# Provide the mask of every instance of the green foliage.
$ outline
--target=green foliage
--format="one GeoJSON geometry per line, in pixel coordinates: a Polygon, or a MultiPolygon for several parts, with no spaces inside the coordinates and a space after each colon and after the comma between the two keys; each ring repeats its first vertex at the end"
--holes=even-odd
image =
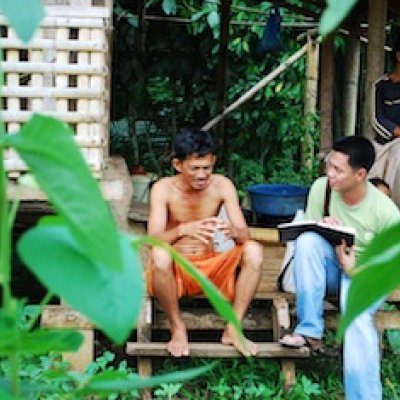
{"type": "Polygon", "coordinates": [[[232,179],[235,181],[239,197],[242,198],[246,195],[247,191],[247,187],[251,185],[265,182],[264,169],[262,164],[258,161],[250,159],[244,159],[240,154],[234,153],[230,155],[229,160],[232,165],[232,179]]]}
{"type": "Polygon", "coordinates": [[[134,137],[131,136],[130,131],[130,121],[128,117],[115,121],[110,122],[110,153],[114,155],[121,155],[125,160],[130,172],[136,166],[140,164],[139,157],[139,151],[137,142],[134,137]]]}
{"type": "Polygon", "coordinates": [[[400,271],[399,267],[400,257],[400,246],[398,239],[400,232],[400,224],[397,224],[378,234],[362,254],[357,261],[357,268],[352,276],[351,284],[349,289],[345,313],[342,315],[338,331],[339,338],[343,336],[345,330],[356,316],[383,297],[391,292],[400,285],[400,271]],[[373,286],[370,282],[374,282],[373,286]]]}
{"type": "MultiPolygon", "coordinates": [[[[172,134],[181,127],[188,124],[202,125],[216,113],[216,91],[215,78],[218,72],[218,58],[220,30],[216,17],[219,10],[218,2],[201,3],[192,0],[177,4],[176,16],[191,19],[192,23],[184,25],[174,24],[149,24],[146,30],[146,54],[134,52],[125,45],[126,32],[115,40],[116,61],[114,77],[115,99],[121,98],[121,102],[114,109],[114,120],[131,114],[126,109],[127,92],[132,93],[131,100],[139,120],[154,120],[161,132],[167,130],[172,134]],[[135,82],[127,89],[127,81],[135,82]],[[133,63],[133,68],[125,69],[133,63]]],[[[309,130],[318,135],[317,122],[310,128],[303,116],[303,107],[305,60],[300,60],[230,115],[225,122],[226,137],[219,153],[220,167],[224,170],[230,170],[230,154],[239,154],[243,160],[260,161],[266,182],[283,169],[289,170],[292,177],[296,176],[299,170],[302,141],[309,130]],[[277,160],[287,148],[291,155],[294,165],[278,165],[277,160]]],[[[269,12],[272,4],[265,2],[256,5],[264,14],[241,11],[242,2],[234,0],[232,10],[228,49],[229,72],[227,76],[227,90],[225,104],[230,104],[286,59],[299,48],[296,32],[284,29],[282,34],[285,49],[282,53],[260,57],[254,51],[263,31],[263,26],[258,24],[269,12]],[[241,25],[242,21],[254,22],[254,25],[241,25]]],[[[241,195],[251,182],[244,182],[244,175],[236,169],[232,175],[241,195]]],[[[296,19],[295,15],[283,10],[285,20],[296,19]]],[[[155,1],[148,5],[148,12],[162,3],[155,1]]],[[[301,176],[302,181],[311,180],[309,176],[301,176]]],[[[138,32],[131,28],[137,34],[133,35],[139,40],[138,32]]],[[[317,152],[318,139],[314,147],[317,152]]],[[[253,165],[249,165],[247,169],[254,169],[253,165]]]]}
{"type": "Polygon", "coordinates": [[[82,257],[83,252],[82,245],[77,241],[64,224],[57,224],[58,219],[50,216],[38,226],[28,231],[18,243],[18,250],[22,259],[41,281],[47,287],[64,299],[73,307],[80,310],[87,316],[112,339],[118,343],[124,342],[130,333],[140,311],[141,301],[144,291],[144,284],[141,278],[142,272],[138,255],[134,250],[127,239],[121,235],[118,246],[122,259],[122,270],[117,273],[92,257],[82,257]],[[99,296],[99,292],[107,295],[99,296]]]}

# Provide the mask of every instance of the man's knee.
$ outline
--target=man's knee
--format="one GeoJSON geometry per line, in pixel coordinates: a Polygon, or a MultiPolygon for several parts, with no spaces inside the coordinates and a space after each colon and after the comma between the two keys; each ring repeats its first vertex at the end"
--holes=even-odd
{"type": "Polygon", "coordinates": [[[244,243],[243,258],[243,260],[245,265],[249,265],[253,268],[257,269],[257,270],[261,269],[261,268],[263,261],[263,247],[259,243],[252,240],[249,240],[244,243]]]}
{"type": "Polygon", "coordinates": [[[160,271],[160,272],[169,270],[172,266],[172,259],[170,255],[166,250],[158,248],[153,248],[151,252],[152,264],[155,271],[160,271]]]}
{"type": "Polygon", "coordinates": [[[314,232],[309,231],[311,232],[305,232],[300,235],[299,236],[296,241],[296,245],[301,245],[301,247],[305,247],[314,246],[314,245],[322,240],[321,236],[314,232]]]}

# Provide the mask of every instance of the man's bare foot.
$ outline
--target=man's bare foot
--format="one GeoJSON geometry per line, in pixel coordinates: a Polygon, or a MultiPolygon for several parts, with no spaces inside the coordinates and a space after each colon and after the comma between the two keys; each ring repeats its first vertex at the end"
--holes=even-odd
{"type": "Polygon", "coordinates": [[[232,345],[241,353],[245,356],[254,356],[258,353],[258,348],[257,344],[243,337],[240,337],[234,328],[230,325],[228,325],[225,330],[222,336],[221,341],[223,344],[227,344],[232,345]]]}
{"type": "Polygon", "coordinates": [[[189,346],[186,328],[183,323],[178,325],[171,329],[171,339],[167,345],[167,348],[171,355],[175,357],[189,356],[189,346]]]}

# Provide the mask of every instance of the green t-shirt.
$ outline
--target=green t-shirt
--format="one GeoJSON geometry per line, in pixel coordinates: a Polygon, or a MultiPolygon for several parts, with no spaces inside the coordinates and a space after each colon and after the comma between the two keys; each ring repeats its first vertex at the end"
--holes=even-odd
{"type": "MultiPolygon", "coordinates": [[[[400,211],[391,199],[369,182],[367,182],[367,196],[359,204],[352,206],[348,206],[343,202],[339,193],[332,189],[329,210],[329,215],[336,217],[342,222],[344,226],[350,226],[355,228],[356,232],[355,244],[356,254],[359,255],[375,235],[384,229],[400,221],[400,211]]],[[[327,177],[321,177],[316,180],[312,186],[309,193],[306,212],[306,219],[320,220],[323,216],[325,195],[327,181],[327,177]]]]}

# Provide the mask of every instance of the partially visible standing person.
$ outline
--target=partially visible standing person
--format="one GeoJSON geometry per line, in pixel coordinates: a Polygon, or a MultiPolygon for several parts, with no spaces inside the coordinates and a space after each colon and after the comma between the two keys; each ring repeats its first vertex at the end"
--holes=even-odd
{"type": "Polygon", "coordinates": [[[369,178],[369,181],[379,190],[385,194],[389,197],[391,197],[391,191],[390,187],[387,182],[380,178],[376,177],[371,177],[373,178],[369,178]]]}
{"type": "Polygon", "coordinates": [[[391,189],[391,196],[395,203],[400,207],[400,105],[400,37],[393,47],[393,56],[395,63],[395,68],[391,73],[383,75],[374,83],[372,95],[372,124],[376,134],[374,142],[375,151],[377,155],[376,160],[369,174],[370,177],[379,177],[385,180],[389,185],[391,189]]]}

